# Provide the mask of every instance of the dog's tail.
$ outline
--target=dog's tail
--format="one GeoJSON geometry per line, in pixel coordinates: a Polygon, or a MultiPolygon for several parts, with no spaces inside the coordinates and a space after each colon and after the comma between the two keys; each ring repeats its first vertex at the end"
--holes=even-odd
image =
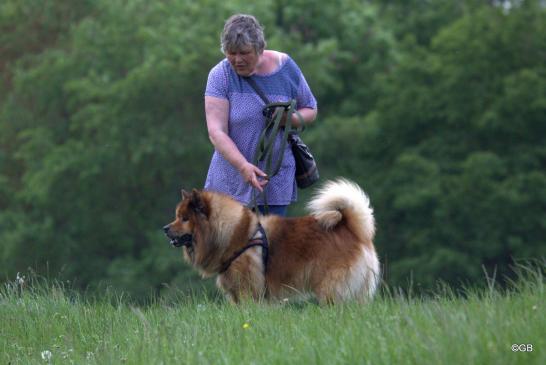
{"type": "Polygon", "coordinates": [[[339,178],[337,180],[326,182],[321,188],[317,190],[312,200],[308,203],[307,207],[310,212],[325,229],[332,229],[344,218],[349,229],[363,242],[371,244],[375,233],[375,221],[369,199],[365,192],[355,183],[345,179],[339,178]]]}

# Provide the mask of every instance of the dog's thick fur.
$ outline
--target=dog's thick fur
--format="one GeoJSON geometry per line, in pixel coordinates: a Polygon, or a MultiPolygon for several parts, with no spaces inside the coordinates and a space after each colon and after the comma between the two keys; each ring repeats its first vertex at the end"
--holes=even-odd
{"type": "Polygon", "coordinates": [[[287,218],[273,215],[265,216],[258,215],[226,195],[208,191],[182,192],[183,197],[176,209],[176,219],[164,228],[167,234],[173,241],[183,236],[190,237],[191,243],[183,246],[184,258],[205,276],[218,274],[217,284],[234,303],[246,297],[257,299],[283,299],[293,295],[313,293],[320,303],[332,303],[353,299],[364,301],[372,298],[378,283],[380,270],[379,263],[372,240],[375,232],[373,213],[367,195],[355,184],[343,178],[325,183],[308,204],[310,215],[297,218],[287,218]],[[235,252],[246,246],[257,231],[258,222],[264,227],[269,245],[269,254],[266,271],[262,257],[262,247],[256,246],[248,249],[235,260],[224,273],[220,273],[222,268],[235,252]]]}

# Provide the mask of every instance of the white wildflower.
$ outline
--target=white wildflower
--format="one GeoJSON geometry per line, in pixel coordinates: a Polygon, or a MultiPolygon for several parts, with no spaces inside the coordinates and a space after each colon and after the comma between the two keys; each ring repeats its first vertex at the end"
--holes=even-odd
{"type": "Polygon", "coordinates": [[[25,276],[20,274],[21,273],[17,272],[16,277],[16,284],[21,287],[23,287],[25,283],[25,276]]]}
{"type": "Polygon", "coordinates": [[[51,351],[47,350],[41,352],[41,356],[44,361],[46,361],[50,362],[52,357],[52,355],[51,351]]]}

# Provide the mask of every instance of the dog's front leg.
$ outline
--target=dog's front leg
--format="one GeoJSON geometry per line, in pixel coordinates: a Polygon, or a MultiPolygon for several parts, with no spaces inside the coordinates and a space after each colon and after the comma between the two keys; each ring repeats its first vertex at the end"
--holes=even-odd
{"type": "Polygon", "coordinates": [[[234,286],[232,285],[232,281],[230,277],[225,273],[218,276],[216,282],[216,286],[223,292],[230,303],[235,304],[239,303],[239,299],[238,292],[234,286]]]}
{"type": "Polygon", "coordinates": [[[246,271],[242,271],[231,269],[226,272],[218,276],[216,284],[227,296],[232,303],[238,303],[243,300],[253,300],[258,301],[264,298],[265,290],[265,279],[262,273],[253,273],[246,271]]]}

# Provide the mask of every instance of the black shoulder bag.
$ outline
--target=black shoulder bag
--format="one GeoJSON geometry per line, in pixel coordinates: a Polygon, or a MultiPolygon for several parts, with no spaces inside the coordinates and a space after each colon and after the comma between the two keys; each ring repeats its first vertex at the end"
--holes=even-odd
{"type": "MultiPolygon", "coordinates": [[[[287,139],[291,146],[295,161],[296,168],[295,177],[297,186],[302,189],[309,187],[319,179],[319,174],[316,162],[308,147],[303,141],[299,135],[297,129],[293,129],[288,135],[287,139]]],[[[272,124],[272,118],[276,111],[281,114],[287,112],[285,128],[289,130],[291,126],[291,117],[294,112],[299,117],[302,129],[304,124],[303,119],[295,107],[295,99],[287,103],[270,103],[268,99],[252,77],[244,77],[250,85],[262,99],[266,105],[263,110],[263,114],[267,119],[266,127],[272,124]]],[[[259,144],[263,145],[262,140],[259,144]]]]}

